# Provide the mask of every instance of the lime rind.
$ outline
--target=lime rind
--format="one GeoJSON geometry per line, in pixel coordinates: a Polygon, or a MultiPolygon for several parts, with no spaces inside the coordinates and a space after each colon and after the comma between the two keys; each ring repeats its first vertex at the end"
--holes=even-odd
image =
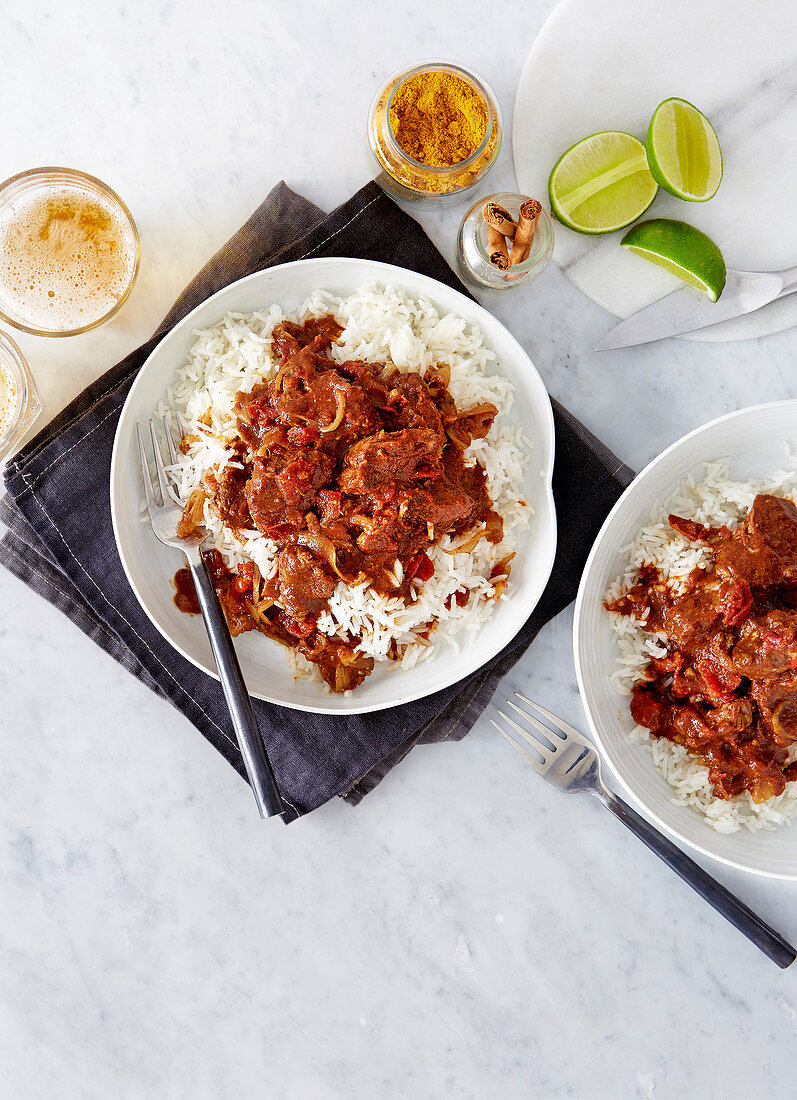
{"type": "Polygon", "coordinates": [[[705,281],[675,262],[641,247],[631,245],[627,246],[628,250],[652,262],[673,274],[684,282],[699,290],[706,292],[715,301],[714,292],[705,281]]]}
{"type": "Polygon", "coordinates": [[[695,227],[679,221],[667,219],[654,219],[638,224],[628,231],[621,241],[621,245],[645,259],[669,271],[684,282],[706,293],[712,301],[716,301],[724,288],[726,277],[726,267],[720,249],[708,236],[695,227]]]}
{"type": "Polygon", "coordinates": [[[695,105],[681,98],[673,97],[660,103],[654,112],[649,125],[646,140],[646,150],[650,172],[658,184],[669,193],[686,201],[706,202],[716,194],[723,176],[723,163],[721,149],[716,132],[708,119],[695,105]]]}
{"type": "Polygon", "coordinates": [[[549,196],[553,213],[561,223],[578,232],[591,235],[609,233],[626,227],[639,218],[654,200],[658,188],[649,170],[645,147],[636,137],[622,131],[603,131],[584,138],[562,154],[552,170],[549,180],[549,196]]]}

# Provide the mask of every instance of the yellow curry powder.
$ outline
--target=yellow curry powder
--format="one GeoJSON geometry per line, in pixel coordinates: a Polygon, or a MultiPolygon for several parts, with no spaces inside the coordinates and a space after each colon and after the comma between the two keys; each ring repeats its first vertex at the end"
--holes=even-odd
{"type": "Polygon", "coordinates": [[[415,74],[400,85],[394,95],[390,110],[390,122],[396,141],[406,154],[428,167],[451,167],[467,159],[478,149],[485,137],[488,118],[487,106],[482,96],[466,81],[454,73],[441,71],[428,71],[415,74]]]}

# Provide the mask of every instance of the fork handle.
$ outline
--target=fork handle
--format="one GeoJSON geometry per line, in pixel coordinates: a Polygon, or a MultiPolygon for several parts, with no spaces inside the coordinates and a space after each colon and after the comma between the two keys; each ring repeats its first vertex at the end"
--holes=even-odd
{"type": "Polygon", "coordinates": [[[261,818],[279,815],[285,811],[263,742],[226,621],[207,566],[201,552],[188,555],[188,562],[211,647],[247,774],[261,818]]]}
{"type": "Polygon", "coordinates": [[[782,969],[786,968],[797,958],[797,951],[757,915],[616,795],[604,790],[595,792],[607,808],[649,848],[706,901],[782,969]]]}

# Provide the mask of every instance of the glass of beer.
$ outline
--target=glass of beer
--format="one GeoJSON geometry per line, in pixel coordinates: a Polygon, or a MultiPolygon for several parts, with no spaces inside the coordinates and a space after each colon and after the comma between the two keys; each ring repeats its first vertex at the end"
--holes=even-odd
{"type": "Polygon", "coordinates": [[[119,196],[99,179],[75,170],[56,167],[42,167],[13,176],[0,185],[0,319],[30,334],[50,336],[68,336],[82,333],[103,323],[121,307],[131,291],[139,266],[139,235],[131,213],[119,196]]]}

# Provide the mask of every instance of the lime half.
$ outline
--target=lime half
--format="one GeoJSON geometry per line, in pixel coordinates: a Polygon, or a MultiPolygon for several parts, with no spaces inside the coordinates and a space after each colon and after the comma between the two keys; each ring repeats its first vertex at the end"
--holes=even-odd
{"type": "Polygon", "coordinates": [[[720,249],[706,234],[692,226],[679,221],[666,219],[653,219],[641,223],[628,230],[621,242],[622,246],[671,272],[687,284],[707,293],[711,301],[716,301],[724,288],[726,277],[725,263],[720,249]]]}
{"type": "Polygon", "coordinates": [[[650,171],[655,179],[666,191],[684,200],[703,202],[713,197],[719,187],[723,172],[723,162],[718,138],[710,122],[694,105],[683,99],[671,98],[662,102],[655,110],[648,129],[646,148],[650,171]]]}
{"type": "Polygon", "coordinates": [[[625,227],[638,218],[650,206],[657,192],[657,185],[649,170],[645,148],[638,139],[627,133],[616,131],[605,131],[584,138],[564,153],[554,167],[549,180],[549,193],[552,210],[559,221],[575,231],[590,234],[606,233],[625,227]]]}

